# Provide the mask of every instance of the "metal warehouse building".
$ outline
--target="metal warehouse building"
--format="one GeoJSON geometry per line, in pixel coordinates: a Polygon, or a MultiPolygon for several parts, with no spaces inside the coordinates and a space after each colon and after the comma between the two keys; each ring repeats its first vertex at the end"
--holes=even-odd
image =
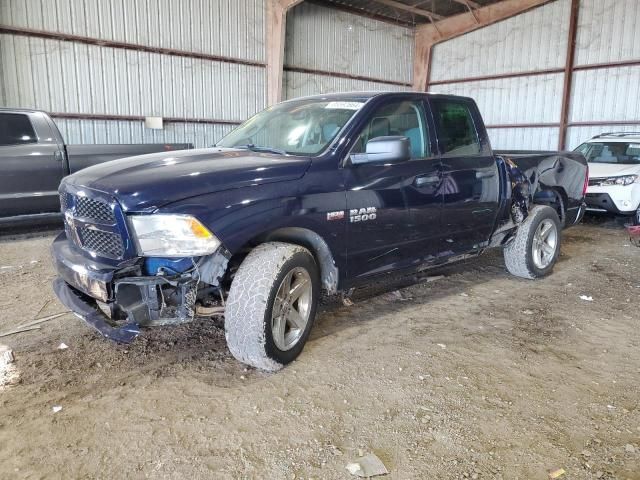
{"type": "Polygon", "coordinates": [[[1,0],[0,5],[0,106],[38,108],[50,112],[70,143],[192,142],[197,146],[210,145],[243,120],[277,100],[318,93],[355,90],[425,90],[474,96],[487,120],[493,147],[532,149],[572,148],[602,130],[640,130],[640,39],[637,28],[640,12],[636,0],[485,0],[373,1],[197,0],[133,1],[99,0],[1,0]],[[164,117],[163,130],[145,129],[144,117],[164,117]]]}
{"type": "Polygon", "coordinates": [[[640,480],[640,0],[0,0],[0,479],[421,480],[640,480]]]}

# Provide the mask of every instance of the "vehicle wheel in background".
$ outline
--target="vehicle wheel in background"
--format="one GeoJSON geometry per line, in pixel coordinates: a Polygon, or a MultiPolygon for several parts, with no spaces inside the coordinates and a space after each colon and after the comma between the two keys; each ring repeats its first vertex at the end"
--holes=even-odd
{"type": "Polygon", "coordinates": [[[559,256],[561,240],[561,223],[557,213],[553,208],[546,206],[534,206],[525,220],[518,228],[515,237],[504,249],[504,256],[507,269],[513,275],[524,278],[533,279],[545,276],[551,272],[559,256]]]}
{"type": "Polygon", "coordinates": [[[315,316],[320,290],[318,267],[312,254],[305,248],[297,245],[277,242],[269,242],[258,246],[247,255],[235,275],[231,285],[225,310],[225,334],[228,347],[235,358],[242,362],[264,370],[275,371],[294,360],[301,352],[307,340],[315,316]]]}

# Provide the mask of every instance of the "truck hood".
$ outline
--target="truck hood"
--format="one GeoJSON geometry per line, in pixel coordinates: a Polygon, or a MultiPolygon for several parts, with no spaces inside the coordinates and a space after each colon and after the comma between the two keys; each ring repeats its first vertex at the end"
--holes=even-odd
{"type": "Polygon", "coordinates": [[[76,187],[98,190],[116,197],[125,211],[148,212],[170,203],[187,198],[234,188],[298,179],[303,176],[311,163],[310,158],[286,156],[236,149],[208,148],[202,149],[156,153],[110,161],[81,170],[65,178],[62,184],[70,184],[76,187]]]}
{"type": "Polygon", "coordinates": [[[599,163],[589,163],[589,178],[598,178],[616,176],[640,174],[640,164],[621,164],[599,163]]]}

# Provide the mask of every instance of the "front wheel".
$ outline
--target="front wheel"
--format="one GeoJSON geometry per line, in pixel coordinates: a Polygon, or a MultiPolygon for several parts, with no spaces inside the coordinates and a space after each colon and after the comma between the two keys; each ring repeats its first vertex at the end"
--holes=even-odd
{"type": "Polygon", "coordinates": [[[300,354],[309,335],[315,315],[320,289],[318,268],[314,258],[308,250],[298,245],[276,242],[270,242],[258,246],[249,253],[234,276],[229,293],[225,311],[225,334],[228,346],[235,358],[242,362],[267,371],[274,371],[291,362],[300,354]]]}
{"type": "Polygon", "coordinates": [[[552,270],[559,256],[561,240],[561,223],[557,213],[553,208],[546,206],[536,206],[531,209],[528,216],[519,226],[514,238],[504,249],[504,256],[507,269],[510,273],[516,276],[529,279],[539,278],[548,275],[552,270]]]}

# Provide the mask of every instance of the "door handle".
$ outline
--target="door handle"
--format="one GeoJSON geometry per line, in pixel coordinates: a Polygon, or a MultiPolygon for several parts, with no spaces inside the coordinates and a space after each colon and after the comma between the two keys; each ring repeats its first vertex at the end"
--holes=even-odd
{"type": "Polygon", "coordinates": [[[476,171],[476,178],[478,179],[494,177],[495,175],[495,171],[476,171]]]}
{"type": "Polygon", "coordinates": [[[414,181],[415,186],[420,187],[428,185],[432,185],[440,183],[440,175],[436,174],[425,175],[417,176],[414,181]]]}
{"type": "Polygon", "coordinates": [[[62,162],[64,158],[63,152],[59,150],[58,150],[54,153],[54,157],[56,161],[62,162]]]}

